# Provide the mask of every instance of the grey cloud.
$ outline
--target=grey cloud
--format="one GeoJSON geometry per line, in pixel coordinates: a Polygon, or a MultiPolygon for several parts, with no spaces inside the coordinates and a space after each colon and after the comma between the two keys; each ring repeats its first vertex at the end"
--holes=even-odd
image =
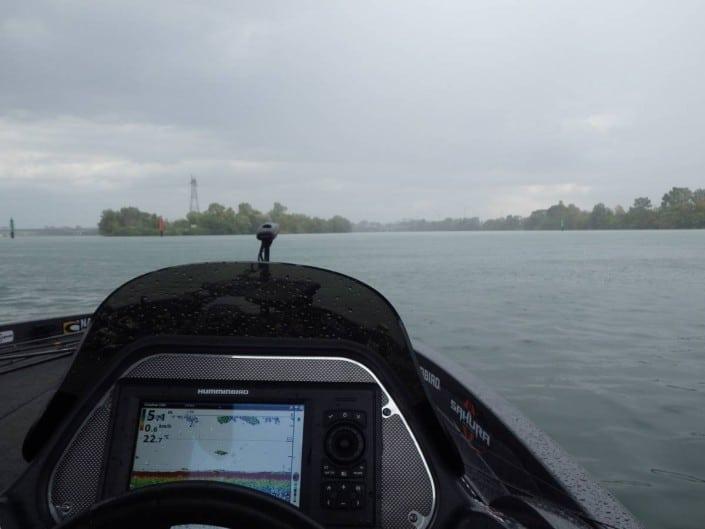
{"type": "Polygon", "coordinates": [[[5,2],[0,19],[0,217],[12,214],[33,195],[47,203],[28,224],[92,224],[102,208],[130,203],[176,217],[186,209],[186,182],[191,171],[201,179],[202,201],[247,201],[266,209],[275,199],[306,213],[386,220],[412,216],[519,214],[561,198],[587,207],[596,201],[627,204],[639,193],[656,198],[671,185],[702,186],[705,107],[701,99],[705,48],[702,1],[686,1],[671,5],[631,1],[619,2],[358,2],[342,3],[320,2],[5,2]]]}

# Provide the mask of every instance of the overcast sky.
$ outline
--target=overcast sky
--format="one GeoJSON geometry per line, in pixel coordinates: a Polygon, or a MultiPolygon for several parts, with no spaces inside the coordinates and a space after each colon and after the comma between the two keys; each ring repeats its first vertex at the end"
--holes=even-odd
{"type": "Polygon", "coordinates": [[[628,206],[635,196],[648,195],[655,203],[673,185],[705,188],[705,1],[556,1],[467,0],[435,2],[337,1],[300,2],[51,1],[3,0],[0,12],[0,226],[12,215],[20,227],[55,225],[95,225],[102,209],[132,205],[176,219],[189,209],[188,175],[198,178],[201,209],[216,201],[232,206],[244,200],[265,211],[277,200],[295,211],[322,216],[341,214],[355,221],[428,217],[524,214],[562,199],[587,208],[598,202],[628,206]]]}

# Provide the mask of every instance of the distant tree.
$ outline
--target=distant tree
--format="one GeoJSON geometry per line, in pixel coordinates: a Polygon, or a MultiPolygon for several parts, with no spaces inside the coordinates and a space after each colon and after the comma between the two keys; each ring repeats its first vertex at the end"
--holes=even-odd
{"type": "Polygon", "coordinates": [[[657,227],[658,217],[658,212],[653,209],[650,199],[646,197],[640,197],[635,199],[633,205],[626,214],[622,222],[623,227],[633,229],[645,229],[657,227]]]}
{"type": "Polygon", "coordinates": [[[696,189],[693,193],[695,203],[694,210],[692,213],[693,220],[692,227],[697,228],[705,228],[705,189],[696,189]]]}
{"type": "Polygon", "coordinates": [[[614,229],[621,229],[625,228],[626,212],[624,208],[620,205],[616,205],[614,209],[614,216],[612,220],[612,226],[610,226],[614,229]]]}
{"type": "Polygon", "coordinates": [[[639,197],[634,200],[634,203],[631,209],[651,209],[652,205],[651,200],[647,197],[639,197]]]}
{"type": "Polygon", "coordinates": [[[275,222],[280,222],[286,213],[288,208],[280,203],[279,202],[275,202],[272,208],[269,213],[271,220],[275,222]]]}
{"type": "Polygon", "coordinates": [[[525,221],[524,224],[525,229],[532,230],[539,230],[543,229],[547,216],[547,210],[534,210],[525,221]]]}
{"type": "Polygon", "coordinates": [[[683,187],[673,187],[669,192],[663,195],[662,202],[662,208],[674,208],[688,206],[693,203],[693,193],[689,188],[683,187]]]}
{"type": "Polygon", "coordinates": [[[548,208],[541,229],[550,230],[557,230],[562,228],[560,227],[565,225],[566,218],[568,217],[568,208],[564,205],[563,201],[559,201],[559,203],[548,208]]]}
{"type": "Polygon", "coordinates": [[[238,215],[242,215],[248,217],[254,215],[256,211],[249,203],[245,202],[238,204],[238,215]]]}
{"type": "Polygon", "coordinates": [[[132,207],[125,207],[117,211],[108,209],[103,211],[98,226],[100,235],[112,235],[116,236],[123,235],[154,235],[158,234],[158,215],[143,212],[136,208],[132,207]]]}
{"type": "Polygon", "coordinates": [[[330,225],[330,231],[336,233],[348,232],[352,231],[352,223],[348,219],[343,217],[339,215],[335,215],[328,221],[330,225]]]}
{"type": "Polygon", "coordinates": [[[249,226],[246,232],[237,232],[240,233],[255,233],[258,227],[266,220],[264,215],[259,211],[253,208],[249,203],[243,202],[238,205],[238,210],[237,215],[238,219],[237,224],[241,226],[245,224],[245,220],[249,226]]]}
{"type": "Polygon", "coordinates": [[[598,203],[593,209],[589,216],[588,225],[591,229],[608,229],[614,227],[614,212],[602,203],[598,203]]]}
{"type": "Polygon", "coordinates": [[[667,193],[663,195],[661,209],[659,213],[659,227],[671,229],[676,228],[693,228],[695,220],[694,215],[696,205],[693,192],[689,188],[683,187],[674,187],[667,193]]]}
{"type": "Polygon", "coordinates": [[[490,219],[481,224],[481,228],[484,230],[493,230],[502,231],[523,229],[522,218],[518,216],[509,215],[504,218],[490,219]]]}
{"type": "Polygon", "coordinates": [[[112,235],[119,227],[118,214],[113,210],[109,209],[107,210],[103,210],[98,225],[99,233],[103,235],[112,235]]]}

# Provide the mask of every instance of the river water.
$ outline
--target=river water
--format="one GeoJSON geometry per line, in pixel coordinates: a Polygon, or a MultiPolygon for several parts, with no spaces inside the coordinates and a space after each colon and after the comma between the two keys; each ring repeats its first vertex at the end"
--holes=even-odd
{"type": "MultiPolygon", "coordinates": [[[[355,276],[380,290],[398,309],[413,340],[420,340],[453,357],[488,382],[557,441],[651,528],[701,529],[705,524],[705,231],[614,231],[602,232],[405,233],[279,236],[272,250],[273,259],[329,268],[355,276]]],[[[90,311],[117,286],[138,274],[169,265],[211,260],[253,260],[259,248],[253,236],[179,238],[32,237],[0,240],[0,323],[90,311]]]]}

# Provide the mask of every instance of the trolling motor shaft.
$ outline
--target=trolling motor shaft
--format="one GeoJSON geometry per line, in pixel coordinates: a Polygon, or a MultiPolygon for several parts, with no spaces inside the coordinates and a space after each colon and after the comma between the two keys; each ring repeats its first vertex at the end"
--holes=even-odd
{"type": "Polygon", "coordinates": [[[270,258],[270,248],[279,231],[279,225],[276,223],[269,222],[261,225],[258,229],[256,235],[257,239],[261,241],[261,244],[258,255],[258,261],[263,262],[269,262],[270,258]]]}

